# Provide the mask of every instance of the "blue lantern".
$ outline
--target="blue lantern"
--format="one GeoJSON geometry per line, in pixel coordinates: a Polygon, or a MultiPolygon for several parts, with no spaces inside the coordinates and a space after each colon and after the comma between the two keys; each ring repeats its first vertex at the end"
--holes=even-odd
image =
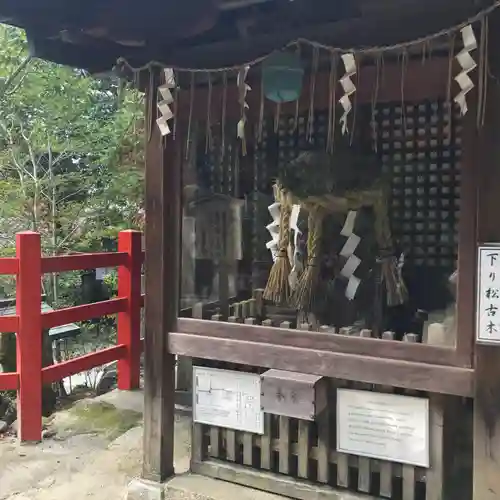
{"type": "Polygon", "coordinates": [[[262,65],[263,79],[263,88],[266,98],[276,103],[280,103],[296,101],[300,97],[302,86],[302,82],[304,71],[299,55],[289,52],[275,52],[265,59],[262,65]]]}

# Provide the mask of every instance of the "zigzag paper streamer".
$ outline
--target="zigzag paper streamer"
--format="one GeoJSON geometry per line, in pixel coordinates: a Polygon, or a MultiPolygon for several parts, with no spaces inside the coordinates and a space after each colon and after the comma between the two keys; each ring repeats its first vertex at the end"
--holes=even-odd
{"type": "Polygon", "coordinates": [[[300,258],[300,253],[298,248],[299,236],[301,235],[301,231],[298,227],[298,221],[300,213],[300,205],[296,204],[292,206],[292,210],[290,218],[290,228],[293,232],[293,253],[289,251],[289,254],[292,253],[290,260],[292,268],[288,278],[290,287],[293,291],[297,283],[299,277],[303,269],[302,262],[300,258]]]}
{"type": "Polygon", "coordinates": [[[156,121],[162,136],[165,136],[171,133],[168,121],[172,119],[174,115],[170,107],[174,100],[172,92],[176,85],[174,71],[170,68],[164,69],[165,83],[158,87],[158,91],[162,99],[162,100],[158,102],[158,108],[160,116],[156,121]]]}
{"type": "Polygon", "coordinates": [[[361,280],[354,275],[355,272],[361,263],[361,259],[355,255],[355,251],[361,240],[361,238],[353,232],[357,213],[356,211],[349,211],[344,225],[340,234],[348,238],[339,254],[347,259],[340,273],[340,275],[349,280],[345,291],[345,295],[349,300],[353,300],[360,284],[361,280]]]}
{"type": "Polygon", "coordinates": [[[349,53],[341,55],[345,70],[344,76],[340,79],[340,83],[344,91],[344,95],[338,100],[344,111],[340,119],[341,129],[343,134],[347,134],[348,130],[347,119],[349,114],[352,109],[351,96],[357,90],[352,78],[356,73],[356,61],[353,53],[349,53]]]}
{"type": "Polygon", "coordinates": [[[243,155],[247,155],[246,154],[245,125],[247,120],[246,115],[246,110],[248,109],[248,105],[246,99],[247,92],[251,90],[251,87],[245,82],[250,66],[244,66],[239,70],[237,78],[237,84],[239,96],[239,103],[241,107],[241,118],[237,125],[237,136],[242,142],[242,149],[243,155]]]}
{"type": "Polygon", "coordinates": [[[281,205],[277,201],[268,207],[268,210],[274,222],[269,223],[266,227],[271,236],[271,240],[266,243],[266,248],[270,250],[273,258],[273,262],[276,260],[278,252],[279,235],[280,227],[279,220],[280,222],[281,205]]]}
{"type": "Polygon", "coordinates": [[[461,29],[463,45],[463,49],[457,54],[456,58],[462,70],[455,78],[456,81],[460,88],[459,93],[455,96],[454,101],[459,107],[461,115],[465,115],[468,110],[466,99],[466,95],[475,86],[469,75],[470,72],[476,68],[477,64],[471,55],[470,52],[477,49],[477,41],[473,30],[472,25],[468,25],[461,29]]]}

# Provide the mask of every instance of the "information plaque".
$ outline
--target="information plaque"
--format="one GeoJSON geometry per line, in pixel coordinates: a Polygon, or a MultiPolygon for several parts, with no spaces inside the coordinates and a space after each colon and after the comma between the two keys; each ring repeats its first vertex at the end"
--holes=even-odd
{"type": "Polygon", "coordinates": [[[428,399],[415,397],[345,389],[338,389],[337,394],[337,451],[343,453],[362,456],[429,468],[429,406],[428,399]]]}
{"type": "Polygon", "coordinates": [[[193,422],[259,434],[264,434],[264,421],[261,406],[261,377],[257,374],[194,366],[193,371],[193,422]]]}
{"type": "Polygon", "coordinates": [[[482,245],[478,247],[477,276],[477,284],[476,291],[477,295],[476,306],[476,339],[477,343],[500,345],[500,246],[491,244],[489,245],[482,245]]]}

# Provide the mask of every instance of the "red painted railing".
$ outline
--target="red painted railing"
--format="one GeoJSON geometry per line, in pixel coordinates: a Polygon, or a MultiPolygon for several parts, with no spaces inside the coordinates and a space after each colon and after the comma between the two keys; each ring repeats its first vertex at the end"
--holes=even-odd
{"type": "Polygon", "coordinates": [[[119,234],[118,252],[42,257],[41,253],[40,234],[32,232],[20,232],[16,238],[16,258],[0,258],[0,275],[16,275],[16,315],[0,317],[0,333],[17,332],[17,373],[0,373],[0,390],[17,390],[18,434],[22,441],[40,441],[42,431],[42,385],[57,381],[74,374],[117,360],[118,364],[118,387],[124,391],[139,388],[141,343],[140,336],[140,313],[143,302],[141,291],[141,268],[143,257],[141,246],[142,234],[136,231],[124,231],[119,234]],[[118,297],[100,302],[45,312],[41,312],[41,276],[45,273],[60,272],[83,269],[118,267],[118,297]],[[42,367],[42,330],[62,325],[91,319],[118,313],[118,342],[115,346],[47,367],[42,367]]]}

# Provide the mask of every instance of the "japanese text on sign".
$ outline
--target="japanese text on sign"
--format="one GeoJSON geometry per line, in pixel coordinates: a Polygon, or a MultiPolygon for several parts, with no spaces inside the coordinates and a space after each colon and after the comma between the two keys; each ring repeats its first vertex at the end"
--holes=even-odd
{"type": "Polygon", "coordinates": [[[500,343],[500,246],[480,246],[478,249],[478,278],[476,312],[476,338],[479,343],[500,343]]]}
{"type": "Polygon", "coordinates": [[[264,434],[264,423],[261,402],[261,378],[259,374],[250,373],[195,366],[193,370],[193,420],[198,423],[260,434],[264,434]]]}

